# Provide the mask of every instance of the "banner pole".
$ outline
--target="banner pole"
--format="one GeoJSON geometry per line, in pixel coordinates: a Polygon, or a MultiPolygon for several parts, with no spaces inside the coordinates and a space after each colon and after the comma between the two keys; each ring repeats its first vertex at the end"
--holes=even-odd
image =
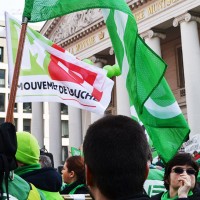
{"type": "Polygon", "coordinates": [[[16,95],[18,83],[20,69],[22,58],[23,53],[24,45],[26,34],[27,25],[28,21],[28,18],[24,17],[23,16],[22,22],[22,26],[20,34],[20,37],[18,47],[17,55],[15,65],[12,82],[10,93],[10,94],[7,111],[5,121],[6,122],[14,123],[13,116],[14,111],[14,107],[16,95]]]}

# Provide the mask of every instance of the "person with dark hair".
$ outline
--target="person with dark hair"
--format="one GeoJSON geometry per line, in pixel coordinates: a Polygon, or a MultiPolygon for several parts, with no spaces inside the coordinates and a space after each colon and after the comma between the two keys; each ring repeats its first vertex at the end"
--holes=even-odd
{"type": "Polygon", "coordinates": [[[156,168],[162,170],[165,166],[162,160],[158,154],[158,161],[154,164],[158,167],[156,168]]]}
{"type": "Polygon", "coordinates": [[[197,191],[196,185],[197,177],[199,170],[198,166],[191,154],[187,153],[179,153],[173,157],[167,164],[165,168],[164,179],[164,184],[167,191],[151,197],[152,200],[177,200],[175,199],[184,200],[198,200],[200,199],[200,195],[199,191],[197,191]]]}
{"type": "Polygon", "coordinates": [[[66,184],[63,189],[59,192],[62,194],[88,194],[89,192],[85,184],[85,176],[84,161],[83,157],[79,156],[70,156],[66,161],[63,167],[62,173],[63,177],[63,180],[66,184]]]}
{"type": "Polygon", "coordinates": [[[40,152],[40,148],[37,140],[33,135],[28,132],[17,132],[17,143],[18,145],[16,154],[16,158],[18,166],[18,167],[19,168],[15,169],[15,173],[28,182],[29,182],[35,185],[39,190],[39,191],[43,193],[46,199],[55,200],[63,200],[62,196],[58,193],[62,185],[62,178],[60,174],[53,168],[51,167],[41,168],[41,166],[39,162],[40,152]]]}
{"type": "Polygon", "coordinates": [[[130,200],[147,200],[150,198],[144,193],[143,185],[147,177],[149,168],[147,164],[149,148],[146,136],[142,128],[139,123],[126,116],[119,115],[117,116],[106,116],[102,118],[90,125],[86,133],[83,145],[83,152],[85,161],[86,181],[88,187],[95,200],[123,199],[130,200]]]}
{"type": "Polygon", "coordinates": [[[195,160],[198,161],[196,160],[200,159],[200,153],[196,151],[194,151],[193,154],[195,160]]]}

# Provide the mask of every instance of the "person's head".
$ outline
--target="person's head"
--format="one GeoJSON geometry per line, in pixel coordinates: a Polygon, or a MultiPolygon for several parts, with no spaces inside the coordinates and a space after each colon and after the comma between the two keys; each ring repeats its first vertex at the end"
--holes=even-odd
{"type": "Polygon", "coordinates": [[[37,140],[33,135],[28,132],[17,132],[17,143],[18,145],[16,154],[16,158],[18,162],[18,165],[29,165],[39,163],[40,152],[40,148],[37,140]]]}
{"type": "Polygon", "coordinates": [[[83,151],[86,168],[86,181],[88,186],[93,194],[96,189],[107,198],[114,199],[135,194],[143,191],[143,185],[148,173],[148,167],[147,163],[149,150],[147,139],[143,129],[137,122],[126,116],[119,115],[117,116],[106,116],[93,123],[88,129],[83,144],[83,151]]]}
{"type": "Polygon", "coordinates": [[[42,168],[48,167],[52,167],[52,163],[50,158],[48,156],[44,155],[40,155],[39,160],[40,163],[42,168]]]}
{"type": "Polygon", "coordinates": [[[167,164],[165,168],[164,180],[164,184],[167,190],[170,190],[171,186],[173,188],[178,188],[180,187],[182,183],[179,180],[179,176],[180,176],[185,173],[191,178],[191,182],[192,186],[190,187],[193,189],[195,187],[197,175],[198,175],[198,170],[199,172],[198,166],[191,154],[187,153],[179,153],[173,157],[167,164]]]}
{"type": "Polygon", "coordinates": [[[195,150],[193,153],[194,156],[198,154],[197,150],[196,152],[195,150]]]}
{"type": "Polygon", "coordinates": [[[63,175],[63,181],[68,184],[72,183],[76,181],[78,181],[82,183],[85,183],[85,174],[84,161],[83,157],[79,156],[70,156],[66,161],[63,167],[62,173],[63,175]]]}

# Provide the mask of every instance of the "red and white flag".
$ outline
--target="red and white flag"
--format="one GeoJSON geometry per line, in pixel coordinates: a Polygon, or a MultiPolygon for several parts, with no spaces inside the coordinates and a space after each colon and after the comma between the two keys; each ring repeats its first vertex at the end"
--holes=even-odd
{"type": "MultiPolygon", "coordinates": [[[[96,113],[103,114],[110,102],[111,97],[111,93],[114,83],[111,79],[107,78],[107,71],[84,62],[78,59],[67,51],[46,38],[37,32],[30,28],[27,28],[24,50],[21,67],[16,98],[16,102],[58,102],[90,111],[96,113]]],[[[9,78],[10,84],[12,80],[18,45],[21,27],[21,23],[6,13],[6,27],[9,68],[9,78]]]]}

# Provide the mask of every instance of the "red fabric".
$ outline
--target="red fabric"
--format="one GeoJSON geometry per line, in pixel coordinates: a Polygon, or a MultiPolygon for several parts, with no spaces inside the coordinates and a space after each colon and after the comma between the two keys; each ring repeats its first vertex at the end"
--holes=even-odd
{"type": "Polygon", "coordinates": [[[195,160],[196,160],[200,159],[200,154],[197,154],[194,156],[195,160]]]}

